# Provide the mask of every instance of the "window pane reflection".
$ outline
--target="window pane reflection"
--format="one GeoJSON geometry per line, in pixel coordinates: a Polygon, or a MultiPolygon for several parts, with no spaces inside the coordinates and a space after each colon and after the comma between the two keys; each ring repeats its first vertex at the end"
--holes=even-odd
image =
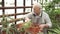
{"type": "Polygon", "coordinates": [[[17,0],[17,6],[23,6],[23,0],[17,0]]]}
{"type": "Polygon", "coordinates": [[[5,14],[15,14],[15,10],[13,9],[5,9],[5,14]]]}
{"type": "Polygon", "coordinates": [[[31,0],[25,0],[26,4],[26,6],[31,6],[31,0]]]}
{"type": "Polygon", "coordinates": [[[12,0],[4,0],[5,4],[4,2],[6,8],[7,7],[14,7],[15,2],[14,4],[14,2],[16,1],[12,0]]]}

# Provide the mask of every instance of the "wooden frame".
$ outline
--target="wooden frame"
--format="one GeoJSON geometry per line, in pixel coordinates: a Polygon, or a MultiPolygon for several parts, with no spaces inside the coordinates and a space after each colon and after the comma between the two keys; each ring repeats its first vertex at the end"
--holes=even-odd
{"type": "MultiPolygon", "coordinates": [[[[32,10],[32,8],[33,0],[31,0],[31,6],[25,6],[25,0],[23,0],[23,6],[19,6],[19,7],[15,5],[18,5],[16,4],[17,2],[16,1],[18,0],[13,0],[15,1],[14,4],[15,6],[13,7],[4,7],[4,2],[5,4],[4,0],[2,0],[2,7],[0,7],[1,10],[2,8],[2,15],[0,15],[1,18],[4,14],[5,17],[10,16],[14,16],[15,20],[17,15],[21,15],[28,14],[26,13],[25,12],[25,8],[31,8],[31,12],[32,10]],[[15,12],[16,13],[12,14],[5,15],[5,9],[15,9],[15,12]],[[19,13],[17,14],[16,10],[17,11],[16,9],[19,9],[17,8],[23,8],[23,13],[19,13]]],[[[16,25],[16,20],[15,23],[16,25]]],[[[37,1],[38,1],[39,0],[37,0],[37,1]]]]}

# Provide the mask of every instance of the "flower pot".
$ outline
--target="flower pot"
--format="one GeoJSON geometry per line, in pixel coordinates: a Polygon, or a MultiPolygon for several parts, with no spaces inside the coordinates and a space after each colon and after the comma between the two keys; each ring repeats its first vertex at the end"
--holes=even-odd
{"type": "MultiPolygon", "coordinates": [[[[31,24],[31,26],[25,30],[26,31],[24,32],[19,33],[22,34],[26,34],[24,33],[26,32],[30,32],[32,34],[37,34],[39,31],[40,30],[39,25],[33,24],[35,25],[31,24]]],[[[19,25],[18,23],[17,28],[21,28],[23,25],[23,23],[20,24],[19,25]]]]}
{"type": "Polygon", "coordinates": [[[6,34],[6,31],[2,31],[2,34],[6,34]]]}
{"type": "Polygon", "coordinates": [[[33,34],[37,34],[39,31],[40,30],[39,25],[33,25],[27,30],[29,31],[33,34]]]}

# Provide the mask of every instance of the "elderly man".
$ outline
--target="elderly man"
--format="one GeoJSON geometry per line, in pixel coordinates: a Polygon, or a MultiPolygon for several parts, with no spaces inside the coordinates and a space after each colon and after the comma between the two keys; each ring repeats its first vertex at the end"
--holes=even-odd
{"type": "Polygon", "coordinates": [[[47,27],[47,28],[52,26],[52,24],[48,14],[46,12],[42,11],[42,8],[40,4],[39,3],[35,3],[34,5],[33,3],[33,12],[30,13],[26,15],[26,19],[28,22],[31,18],[32,22],[32,23],[41,24],[39,26],[41,31],[42,30],[46,27],[47,27]]]}

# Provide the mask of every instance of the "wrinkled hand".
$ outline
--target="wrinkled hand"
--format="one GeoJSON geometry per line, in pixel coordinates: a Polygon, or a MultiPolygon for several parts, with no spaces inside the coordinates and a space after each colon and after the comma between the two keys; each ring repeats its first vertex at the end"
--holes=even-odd
{"type": "Polygon", "coordinates": [[[25,22],[27,22],[31,20],[29,18],[25,18],[25,22]]]}
{"type": "Polygon", "coordinates": [[[41,24],[40,26],[39,24],[40,30],[41,31],[43,31],[44,27],[45,29],[45,24],[41,24]]]}

